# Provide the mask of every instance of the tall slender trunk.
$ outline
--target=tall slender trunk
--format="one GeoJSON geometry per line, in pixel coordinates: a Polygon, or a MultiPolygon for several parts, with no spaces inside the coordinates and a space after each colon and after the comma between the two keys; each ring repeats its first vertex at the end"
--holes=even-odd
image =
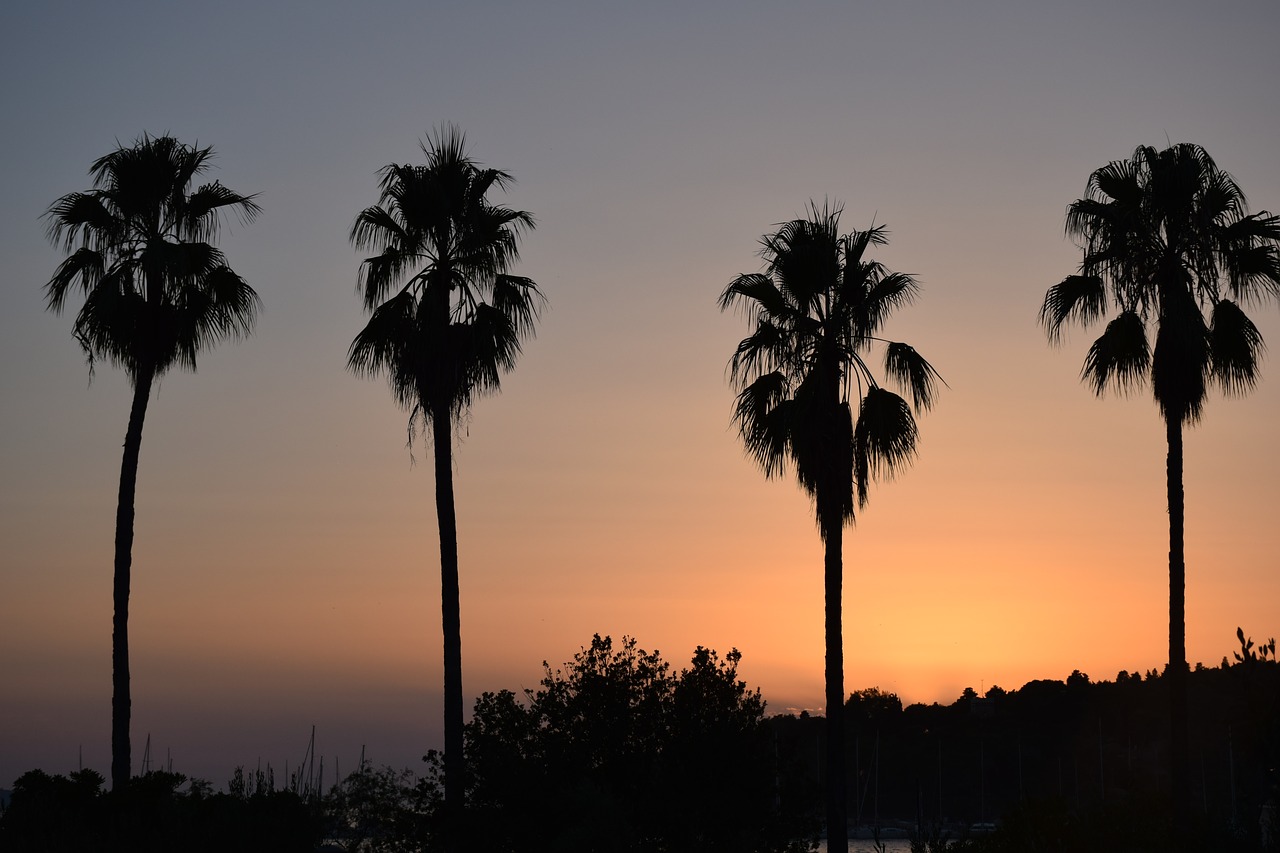
{"type": "Polygon", "coordinates": [[[132,550],[134,531],[136,484],[142,434],[154,373],[150,368],[145,368],[135,377],[134,392],[122,456],[116,520],[113,589],[112,671],[111,779],[113,791],[122,791],[127,785],[131,776],[130,716],[131,708],[128,627],[132,550]]]}
{"type": "Polygon", "coordinates": [[[456,518],[452,474],[452,420],[449,406],[436,406],[431,413],[435,471],[436,501],[440,547],[444,665],[444,727],[445,739],[444,762],[445,802],[449,825],[447,831],[450,849],[456,849],[456,833],[464,805],[463,706],[459,579],[456,518]]]}
{"type": "Polygon", "coordinates": [[[1186,840],[1190,811],[1188,744],[1189,736],[1187,666],[1185,648],[1185,568],[1184,543],[1183,441],[1182,426],[1179,418],[1166,418],[1168,448],[1167,465],[1167,485],[1169,520],[1169,676],[1170,722],[1171,802],[1176,842],[1186,840]]]}
{"type": "Polygon", "coordinates": [[[842,518],[822,519],[825,545],[825,632],[827,749],[826,802],[827,853],[848,853],[848,839],[845,755],[844,700],[845,696],[842,631],[842,518]]]}

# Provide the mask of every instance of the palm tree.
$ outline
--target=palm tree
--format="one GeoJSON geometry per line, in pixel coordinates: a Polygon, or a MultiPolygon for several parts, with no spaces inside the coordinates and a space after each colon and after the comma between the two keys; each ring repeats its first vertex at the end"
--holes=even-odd
{"type": "Polygon", "coordinates": [[[1079,271],[1048,290],[1038,317],[1052,342],[1058,342],[1066,323],[1090,326],[1115,309],[1116,313],[1086,355],[1081,377],[1100,396],[1109,388],[1125,393],[1150,383],[1166,428],[1169,531],[1169,655],[1171,743],[1171,797],[1175,820],[1185,820],[1190,807],[1185,632],[1183,428],[1199,421],[1210,385],[1215,384],[1228,394],[1245,393],[1256,383],[1263,339],[1241,307],[1280,298],[1280,218],[1264,212],[1249,216],[1244,195],[1228,172],[1221,171],[1202,147],[1182,143],[1161,151],[1140,146],[1129,159],[1115,161],[1091,173],[1084,196],[1067,207],[1066,233],[1077,240],[1084,254],[1079,271]]]}
{"type": "Polygon", "coordinates": [[[891,311],[912,301],[919,289],[915,279],[866,258],[867,249],[887,243],[885,226],[839,235],[840,207],[811,205],[809,218],[787,222],[761,240],[766,272],[738,276],[724,290],[719,301],[722,311],[736,305],[744,308],[755,330],[740,342],[730,362],[730,379],[739,390],[734,417],[747,451],[769,478],[781,475],[790,462],[802,487],[813,498],[819,531],[824,543],[828,850],[847,850],[843,709],[845,701],[842,632],[842,529],[854,520],[855,508],[866,505],[870,479],[893,475],[914,457],[918,433],[913,411],[931,407],[941,377],[912,347],[877,337],[891,311]],[[878,383],[867,358],[874,346],[883,348],[885,372],[912,395],[912,404],[878,383]]]}
{"type": "Polygon", "coordinates": [[[380,171],[380,201],[358,214],[349,238],[357,248],[375,253],[361,264],[359,288],[371,317],[349,348],[349,368],[362,375],[386,374],[397,402],[409,410],[410,442],[420,421],[429,431],[434,450],[436,508],[439,525],[445,681],[445,805],[456,818],[463,799],[463,707],[458,562],[451,445],[453,427],[477,395],[498,392],[501,375],[514,367],[524,339],[532,334],[543,297],[534,281],[506,273],[518,258],[517,237],[535,224],[530,214],[491,204],[485,197],[492,188],[505,189],[513,180],[507,172],[482,167],[467,156],[463,134],[449,126],[421,145],[426,165],[388,165],[380,171]]]}
{"type": "Polygon", "coordinates": [[[260,303],[256,294],[227,264],[223,254],[209,243],[217,236],[222,210],[234,210],[243,221],[252,221],[261,210],[251,196],[239,195],[216,181],[191,189],[193,179],[208,169],[213,149],[188,146],[169,136],[151,137],[144,134],[132,147],[120,147],[92,164],[93,190],[62,195],[47,211],[49,239],[69,253],[45,287],[48,308],[59,313],[77,286],[86,296],[72,328],[91,365],[100,358],[124,368],[134,389],[124,446],[116,521],[113,594],[112,787],[121,791],[132,775],[129,732],[131,706],[128,649],[128,615],[136,482],[142,430],[153,383],[174,365],[195,371],[198,352],[224,338],[249,334],[260,303]]]}

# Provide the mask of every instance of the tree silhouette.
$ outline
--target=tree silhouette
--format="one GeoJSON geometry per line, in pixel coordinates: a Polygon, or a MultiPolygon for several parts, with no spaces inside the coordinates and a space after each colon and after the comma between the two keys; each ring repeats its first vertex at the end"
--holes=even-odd
{"type": "Polygon", "coordinates": [[[844,695],[842,628],[842,532],[866,502],[871,479],[894,474],[914,457],[918,433],[912,409],[926,410],[934,400],[940,375],[910,346],[876,337],[890,312],[912,301],[919,289],[913,276],[890,271],[865,256],[868,248],[888,242],[885,227],[839,234],[840,207],[811,205],[809,218],[787,222],[761,240],[766,272],[738,276],[722,291],[720,309],[742,306],[755,326],[753,333],[740,342],[730,362],[731,382],[740,389],[733,416],[747,450],[768,477],[780,476],[789,462],[801,485],[813,499],[818,527],[824,543],[827,752],[827,822],[830,851],[847,850],[843,709],[844,695]],[[884,349],[884,371],[911,394],[912,404],[879,384],[866,359],[878,344],[884,349]]]}
{"type": "Polygon", "coordinates": [[[247,223],[261,210],[251,196],[240,195],[215,181],[190,190],[193,179],[208,169],[213,149],[188,146],[169,136],[143,135],[132,147],[120,147],[92,164],[93,190],[62,195],[46,212],[49,239],[69,253],[45,287],[48,309],[60,313],[72,291],[80,289],[85,297],[72,331],[88,358],[91,371],[98,358],[124,368],[134,389],[121,466],[115,534],[113,643],[112,754],[112,789],[123,789],[131,776],[128,615],[137,471],[144,420],[153,383],[174,365],[195,371],[199,351],[225,338],[249,333],[260,303],[256,294],[227,264],[223,254],[209,243],[217,237],[222,209],[234,210],[247,223]]]}
{"type": "Polygon", "coordinates": [[[388,165],[380,171],[380,202],[359,213],[349,235],[356,248],[375,253],[362,262],[358,286],[371,319],[350,345],[348,367],[360,375],[386,374],[397,402],[409,410],[410,442],[419,421],[429,429],[434,450],[435,492],[440,544],[445,691],[445,799],[454,813],[461,809],[463,796],[463,703],[457,541],[452,472],[451,431],[476,396],[499,391],[500,376],[514,367],[524,338],[532,335],[543,296],[533,281],[506,273],[518,256],[517,239],[522,230],[534,227],[531,214],[491,204],[485,197],[491,189],[503,189],[513,181],[507,172],[481,167],[466,154],[464,134],[450,125],[422,144],[426,165],[388,165]]]}
{"type": "Polygon", "coordinates": [[[1249,216],[1244,194],[1229,174],[1219,169],[1203,147],[1179,143],[1162,151],[1139,146],[1129,159],[1114,161],[1091,173],[1084,196],[1068,206],[1065,231],[1079,243],[1083,256],[1079,271],[1048,290],[1038,317],[1052,342],[1059,342],[1063,326],[1074,321],[1087,328],[1115,308],[1116,312],[1086,356],[1081,378],[1100,396],[1109,388],[1125,393],[1149,383],[1166,426],[1169,529],[1169,647],[1172,807],[1176,820],[1185,821],[1190,809],[1185,634],[1183,428],[1199,421],[1211,383],[1229,394],[1245,393],[1256,383],[1263,339],[1241,307],[1280,298],[1280,218],[1265,211],[1249,216]]]}
{"type": "MultiPolygon", "coordinates": [[[[544,663],[544,676],[537,690],[487,692],[477,699],[466,729],[468,779],[467,838],[473,849],[488,851],[732,851],[797,851],[810,849],[800,838],[814,834],[798,773],[780,756],[766,717],[763,697],[738,677],[741,654],[735,649],[722,658],[713,650],[697,647],[688,666],[677,673],[657,652],[645,652],[632,637],[617,643],[598,634],[562,668],[544,663]]],[[[428,810],[436,806],[434,772],[427,778],[428,810]]],[[[436,770],[437,755],[428,756],[430,770],[436,770]]]]}

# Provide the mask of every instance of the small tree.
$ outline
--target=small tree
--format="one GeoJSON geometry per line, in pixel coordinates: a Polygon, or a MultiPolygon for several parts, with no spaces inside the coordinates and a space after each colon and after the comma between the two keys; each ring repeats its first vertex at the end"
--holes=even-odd
{"type": "Polygon", "coordinates": [[[424,814],[415,776],[408,769],[397,771],[389,767],[374,768],[364,765],[337,784],[324,799],[327,837],[342,850],[364,853],[414,853],[424,849],[424,814]]]}
{"type": "MultiPolygon", "coordinates": [[[[714,651],[698,647],[688,667],[675,674],[657,652],[645,652],[629,637],[616,646],[610,638],[598,636],[561,670],[546,665],[541,687],[518,697],[511,691],[485,694],[476,702],[472,721],[467,725],[469,835],[480,850],[633,850],[778,851],[788,849],[807,827],[800,816],[779,807],[779,785],[788,784],[786,774],[778,774],[772,741],[764,722],[764,700],[736,676],[741,655],[735,650],[722,659],[714,651]]],[[[438,773],[439,756],[428,756],[438,773]]]]}

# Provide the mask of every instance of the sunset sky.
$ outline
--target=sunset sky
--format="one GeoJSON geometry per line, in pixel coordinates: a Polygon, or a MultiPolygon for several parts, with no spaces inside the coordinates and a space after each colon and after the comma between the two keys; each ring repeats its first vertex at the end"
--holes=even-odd
{"type": "MultiPolygon", "coordinates": [[[[89,188],[91,161],[146,131],[216,148],[214,177],[262,203],[257,223],[228,222],[219,244],[265,305],[253,337],[208,351],[197,374],[171,372],[154,392],[141,448],[131,614],[134,768],[150,734],[153,760],[224,786],[235,765],[298,763],[314,723],[319,753],[351,770],[364,746],[374,763],[408,766],[442,741],[438,547],[429,449],[406,449],[405,418],[383,384],[345,371],[346,348],[364,322],[348,230],[386,163],[420,161],[418,141],[446,121],[464,129],[474,157],[518,179],[501,201],[537,217],[516,270],[544,287],[550,306],[519,367],[461,428],[456,464],[466,694],[537,686],[543,659],[560,664],[598,633],[631,636],[679,666],[701,645],[743,652],[741,673],[779,711],[822,708],[822,551],[808,500],[789,478],[768,482],[744,455],[732,424],[726,363],[747,324],[715,303],[734,275],[759,270],[759,236],[825,197],[845,204],[845,229],[887,223],[893,237],[877,258],[921,279],[923,296],[886,327],[929,357],[950,385],[922,425],[920,456],[904,477],[878,485],[845,542],[846,686],[893,690],[906,702],[951,702],[965,689],[1162,667],[1167,654],[1167,528],[1164,429],[1148,393],[1098,399],[1077,378],[1092,335],[1075,329],[1053,348],[1035,320],[1045,289],[1076,270],[1080,253],[1063,235],[1064,212],[1094,169],[1146,145],[1198,142],[1241,183],[1254,210],[1280,208],[1280,6],[1273,1],[780,3],[418,2],[8,3],[0,11],[0,348],[0,788],[29,769],[109,768],[111,560],[120,457],[131,393],[123,373],[101,364],[91,378],[70,330],[78,301],[62,317],[45,311],[42,288],[63,256],[46,241],[41,215],[60,194],[89,188]]],[[[1214,666],[1234,649],[1237,625],[1258,639],[1280,634],[1280,359],[1280,311],[1274,303],[1251,311],[1273,350],[1258,388],[1245,398],[1214,397],[1186,441],[1188,658],[1214,666]]]]}

